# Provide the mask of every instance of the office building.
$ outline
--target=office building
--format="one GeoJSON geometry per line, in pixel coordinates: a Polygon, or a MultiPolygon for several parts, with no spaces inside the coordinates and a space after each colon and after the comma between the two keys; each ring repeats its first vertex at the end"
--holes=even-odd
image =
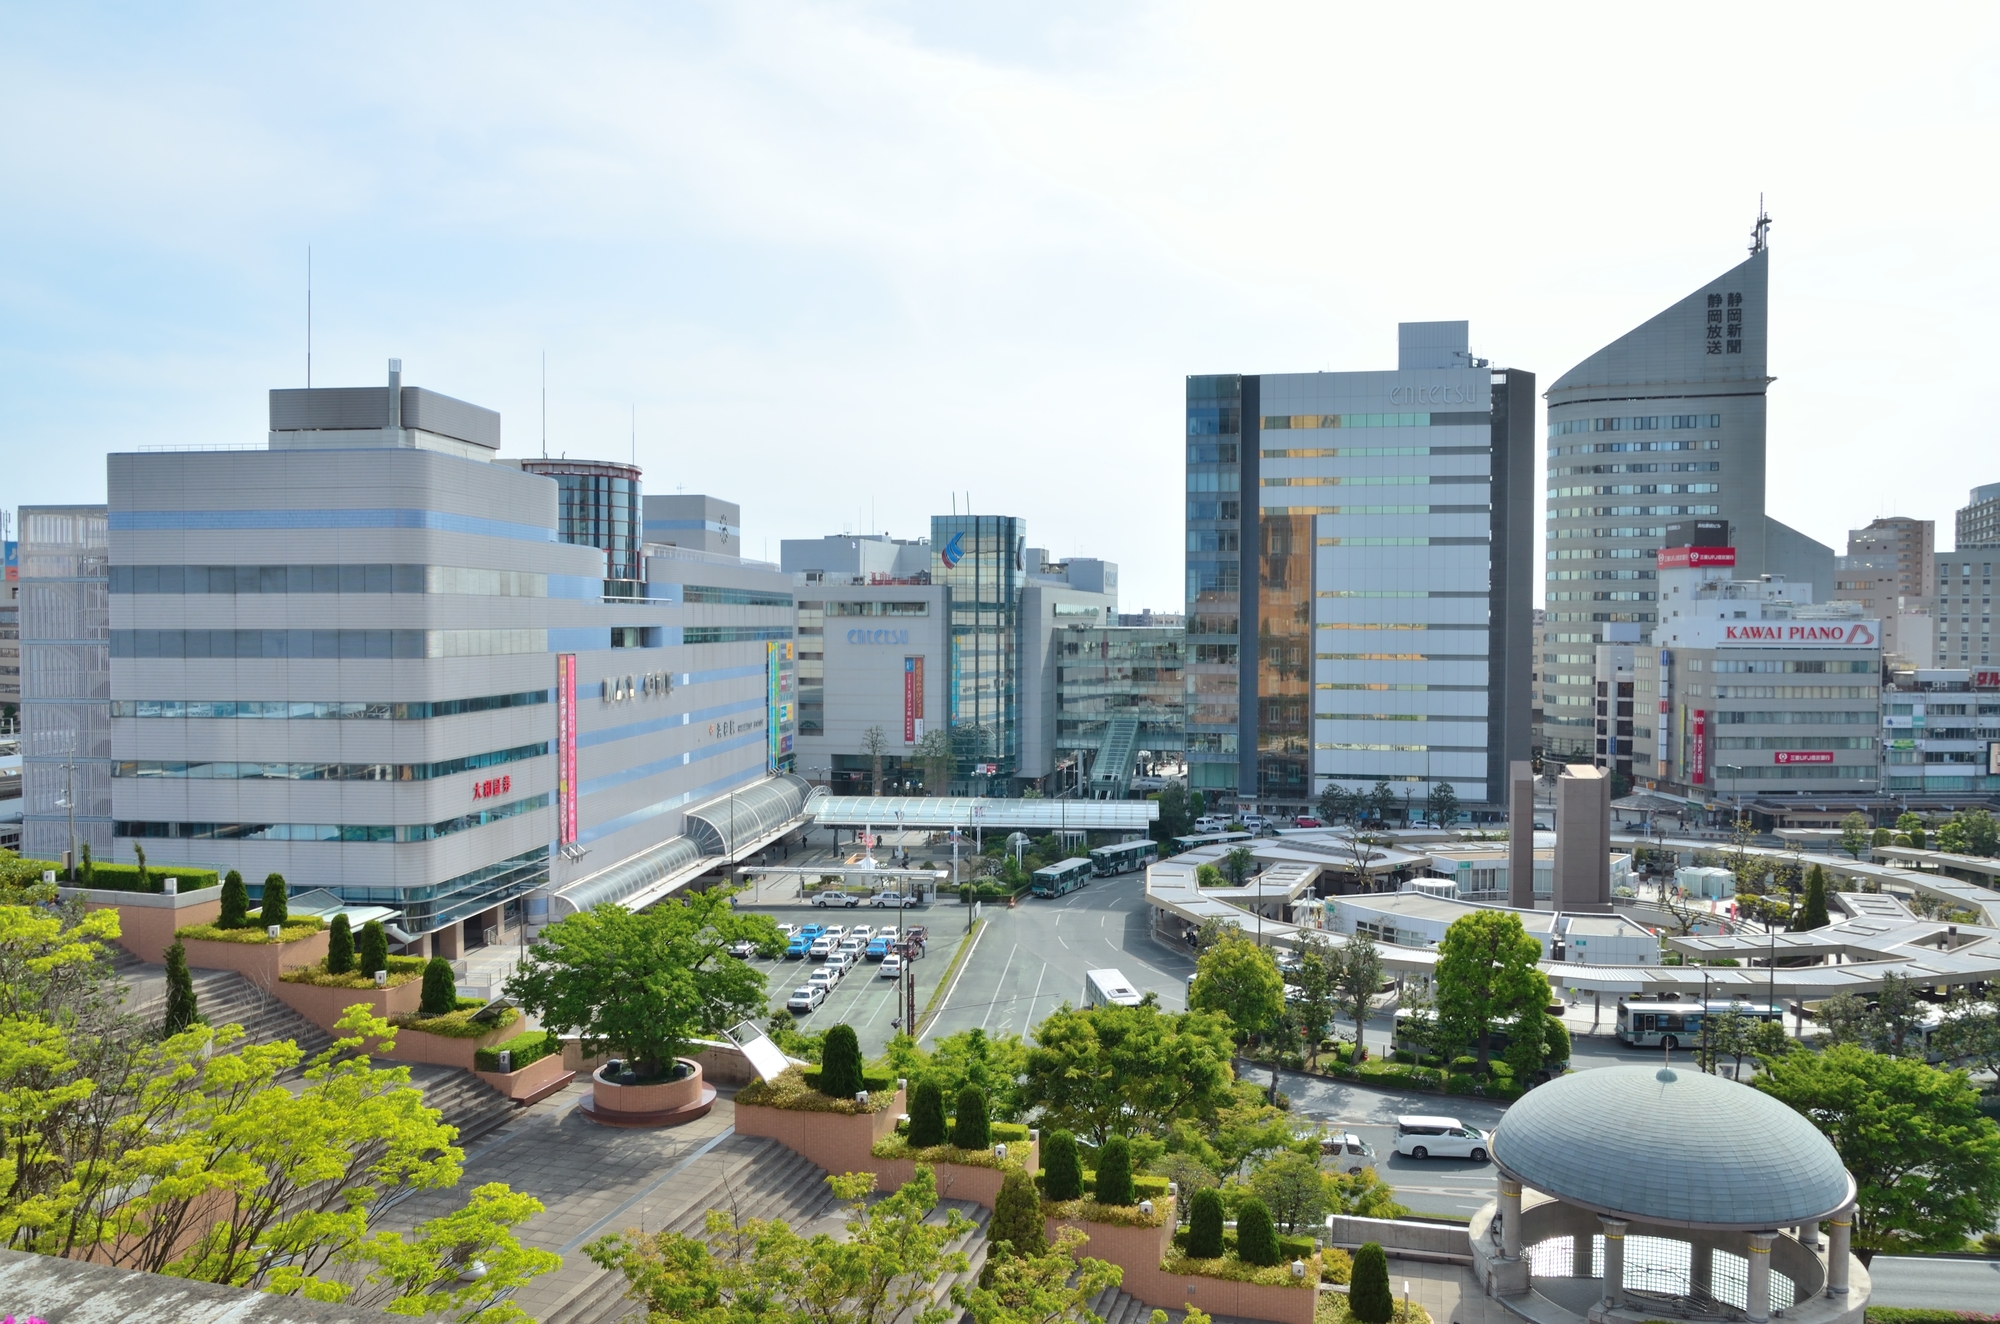
{"type": "Polygon", "coordinates": [[[27,506],[20,510],[22,830],[22,850],[31,857],[58,860],[87,844],[97,860],[113,858],[112,677],[109,648],[109,552],[105,506],[27,506]]]}
{"type": "Polygon", "coordinates": [[[1808,588],[1772,575],[1738,578],[1735,547],[1715,545],[1664,547],[1658,554],[1659,616],[1650,646],[1632,646],[1631,763],[1634,777],[1649,788],[1704,802],[1720,800],[1735,804],[1802,796],[1869,796],[1880,784],[1880,757],[1876,739],[1882,658],[1879,621],[1863,617],[1858,602],[1812,603],[1808,588]]]}
{"type": "Polygon", "coordinates": [[[1955,545],[1959,547],[1984,546],[2000,546],[2000,483],[1992,483],[1972,489],[1968,504],[1958,509],[1955,519],[1955,545]]]}
{"type": "Polygon", "coordinates": [[[1969,503],[1956,512],[1956,550],[1935,555],[1934,648],[1933,660],[1938,668],[1965,667],[1992,663],[1991,602],[1992,565],[2000,556],[2000,483],[1973,489],[1969,503]]]}
{"type": "Polygon", "coordinates": [[[1117,566],[1091,557],[1052,562],[1044,550],[1025,546],[1025,521],[1003,516],[934,517],[930,540],[904,541],[877,534],[782,541],[781,556],[798,598],[800,767],[810,778],[851,794],[871,789],[879,759],[885,791],[1014,795],[1029,787],[1053,794],[1059,765],[1069,764],[1058,741],[1058,638],[1072,626],[1100,627],[1117,615],[1117,566]],[[917,747],[932,730],[946,733],[952,751],[943,785],[931,785],[943,766],[919,758],[917,747]]]}
{"type": "Polygon", "coordinates": [[[645,544],[640,472],[631,465],[571,460],[501,460],[498,414],[402,382],[395,360],[387,387],[271,391],[268,450],[116,454],[109,457],[111,854],[239,869],[255,891],[266,874],[399,911],[394,933],[408,951],[453,954],[529,923],[607,900],[639,905],[796,827],[807,787],[791,768],[793,595],[778,568],[694,548],[645,544]]]}
{"type": "Polygon", "coordinates": [[[642,503],[644,541],[649,544],[678,547],[733,557],[743,556],[740,506],[735,503],[700,494],[644,495],[642,503]]]}
{"type": "Polygon", "coordinates": [[[1929,666],[1934,645],[1931,603],[1936,591],[1935,522],[1886,516],[1848,534],[1847,554],[1837,560],[1831,600],[1859,602],[1863,615],[1882,620],[1884,652],[1915,665],[1929,666]]]}
{"type": "Polygon", "coordinates": [[[1882,696],[1883,792],[1901,807],[1952,809],[1965,807],[1966,796],[1985,798],[2000,792],[2000,671],[1988,669],[1891,667],[1882,696]]]}
{"type": "Polygon", "coordinates": [[[1057,629],[1053,640],[1055,745],[1069,774],[1064,785],[1079,787],[1100,798],[1122,798],[1129,789],[1136,758],[1142,751],[1153,768],[1179,763],[1185,739],[1185,632],[1177,627],[1076,624],[1057,629]]]}
{"type": "Polygon", "coordinates": [[[1778,574],[1795,585],[1812,585],[1823,598],[1834,577],[1834,551],[1766,515],[1766,419],[1769,256],[1761,217],[1750,258],[1571,368],[1548,390],[1546,622],[1541,632],[1540,689],[1545,753],[1558,759],[1594,755],[1594,646],[1608,640],[1608,624],[1636,625],[1636,640],[1650,637],[1660,612],[1653,559],[1672,520],[1707,517],[1728,521],[1743,575],[1778,574]]]}
{"type": "Polygon", "coordinates": [[[1403,323],[1396,371],[1189,377],[1186,400],[1188,756],[1191,785],[1216,801],[1276,814],[1301,813],[1331,784],[1365,792],[1382,780],[1420,800],[1447,781],[1467,806],[1496,806],[1503,794],[1505,764],[1530,752],[1534,375],[1470,357],[1466,322],[1403,323]]]}

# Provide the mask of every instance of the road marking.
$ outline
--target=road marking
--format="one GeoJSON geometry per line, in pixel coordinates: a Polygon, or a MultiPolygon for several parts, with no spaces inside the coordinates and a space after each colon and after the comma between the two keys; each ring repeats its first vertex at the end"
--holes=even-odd
{"type": "Polygon", "coordinates": [[[1035,1024],[1034,1012],[1040,995],[1040,990],[1046,977],[1048,966],[1045,962],[1039,975],[1035,991],[1031,996],[1029,1006],[1026,1010],[1024,1025],[1031,1027],[1035,1024]]]}
{"type": "MultiPolygon", "coordinates": [[[[980,1024],[982,1032],[986,1027],[989,1019],[998,1003],[998,999],[990,1002],[980,1024]]],[[[1003,973],[1011,970],[1013,958],[1018,951],[1018,942],[1011,949],[1008,957],[1003,965],[1003,973]]],[[[967,965],[970,960],[970,953],[967,954],[967,965]]]]}
{"type": "Polygon", "coordinates": [[[1059,934],[1057,937],[1059,944],[1063,946],[1064,950],[1069,950],[1066,943],[1059,934]]]}
{"type": "Polygon", "coordinates": [[[934,1032],[936,1027],[970,964],[977,947],[987,930],[987,926],[982,926],[968,949],[964,960],[959,963],[959,968],[950,986],[946,991],[930,1021],[930,1025],[926,1028],[922,1038],[929,1038],[934,1032]]]}

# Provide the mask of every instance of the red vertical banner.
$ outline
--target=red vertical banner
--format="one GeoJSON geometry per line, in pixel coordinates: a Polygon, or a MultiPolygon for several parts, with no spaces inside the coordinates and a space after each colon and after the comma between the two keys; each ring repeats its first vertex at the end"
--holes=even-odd
{"type": "Polygon", "coordinates": [[[904,660],[904,740],[906,744],[914,744],[921,736],[920,728],[923,715],[923,658],[906,656],[904,660]]]}
{"type": "Polygon", "coordinates": [[[1691,745],[1689,764],[1690,784],[1701,785],[1705,783],[1706,759],[1706,710],[1693,710],[1692,717],[1691,745]]]}
{"type": "Polygon", "coordinates": [[[559,844],[565,846],[577,841],[578,826],[576,768],[577,724],[576,688],[576,654],[558,654],[557,712],[558,728],[558,781],[557,796],[559,844]]]}

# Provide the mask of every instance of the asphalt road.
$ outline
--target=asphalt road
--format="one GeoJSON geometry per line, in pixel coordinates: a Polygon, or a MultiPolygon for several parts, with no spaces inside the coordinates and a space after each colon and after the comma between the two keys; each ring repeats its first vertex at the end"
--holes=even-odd
{"type": "Polygon", "coordinates": [[[2000,1300],[2000,1260],[1877,1256],[1871,1265],[1872,1291],[1870,1302],[1872,1306],[1992,1311],[2000,1300]]]}

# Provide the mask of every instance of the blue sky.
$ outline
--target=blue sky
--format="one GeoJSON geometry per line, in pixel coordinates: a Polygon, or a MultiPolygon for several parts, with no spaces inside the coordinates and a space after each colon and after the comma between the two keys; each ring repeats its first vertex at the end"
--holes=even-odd
{"type": "Polygon", "coordinates": [[[2000,51],[1989,7],[1491,6],[1173,5],[31,6],[0,3],[0,243],[0,502],[102,500],[104,452],[153,445],[260,443],[266,389],[304,381],[304,252],[315,253],[315,383],[373,385],[396,354],[411,381],[502,410],[508,454],[539,447],[539,356],[548,353],[550,450],[624,456],[634,413],[648,490],[708,491],[742,503],[750,554],[782,538],[877,527],[908,537],[969,490],[976,510],[1024,515],[1033,543],[1121,562],[1126,605],[1174,609],[1180,599],[1180,394],[1186,373],[1392,367],[1397,320],[1470,317],[1475,351],[1552,380],[1573,362],[1739,259],[1762,191],[1774,216],[1771,512],[1827,542],[1885,512],[1948,520],[1971,484],[1997,480],[1989,335],[2000,279],[1991,150],[2000,113],[2000,51]]]}

